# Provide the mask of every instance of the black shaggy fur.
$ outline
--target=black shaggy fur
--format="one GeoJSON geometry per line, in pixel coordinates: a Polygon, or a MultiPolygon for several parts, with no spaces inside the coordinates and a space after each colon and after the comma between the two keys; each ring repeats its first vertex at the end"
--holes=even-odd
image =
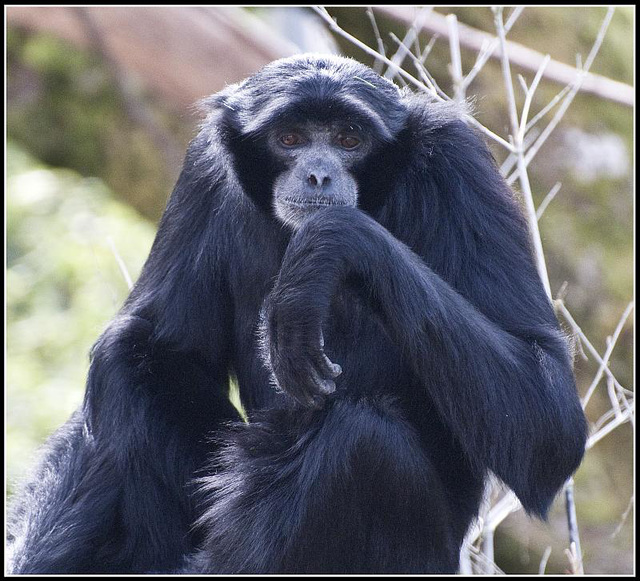
{"type": "Polygon", "coordinates": [[[479,506],[485,476],[491,470],[515,491],[528,513],[544,517],[557,491],[581,463],[587,427],[576,393],[565,343],[533,263],[526,225],[511,191],[502,180],[484,143],[447,106],[401,92],[366,67],[344,58],[305,55],[279,61],[207,100],[210,113],[190,147],[146,265],[123,309],[95,345],[83,407],[52,437],[39,469],[14,506],[11,530],[12,573],[115,573],[177,570],[216,573],[455,573],[461,541],[479,506]],[[266,147],[266,130],[283,119],[326,121],[338,118],[354,123],[375,141],[372,152],[354,171],[359,188],[359,208],[334,207],[318,211],[293,234],[278,222],[271,211],[272,184],[281,168],[266,147]],[[292,395],[310,394],[309,377],[321,353],[320,329],[326,354],[343,369],[330,396],[316,394],[316,407],[302,407],[292,395]],[[250,423],[214,432],[238,416],[227,397],[230,374],[235,375],[250,423]],[[197,481],[211,453],[216,455],[208,476],[197,481]],[[272,373],[284,393],[271,388],[272,373]],[[205,496],[192,494],[204,482],[205,496]]]}

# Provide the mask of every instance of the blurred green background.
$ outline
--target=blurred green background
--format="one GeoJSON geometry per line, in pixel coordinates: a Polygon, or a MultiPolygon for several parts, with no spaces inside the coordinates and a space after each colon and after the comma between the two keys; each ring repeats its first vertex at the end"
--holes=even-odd
{"type": "MultiPolygon", "coordinates": [[[[199,121],[190,103],[244,77],[270,60],[297,50],[339,50],[371,65],[373,59],[341,39],[331,39],[309,10],[296,8],[208,9],[209,37],[173,29],[203,17],[198,8],[153,9],[93,8],[83,13],[70,8],[22,8],[7,13],[7,274],[6,461],[8,494],[33,464],[35,452],[50,432],[63,423],[82,399],[90,347],[127,296],[127,285],[118,258],[135,280],[151,246],[157,222],[179,170],[180,158],[199,121]],[[212,47],[210,54],[189,57],[188,49],[199,44],[212,47]]],[[[633,108],[593,96],[578,95],[561,124],[531,166],[532,183],[537,204],[558,180],[563,188],[539,221],[554,294],[567,281],[566,305],[601,354],[633,292],[633,108]]],[[[590,450],[576,477],[577,506],[587,573],[631,573],[633,566],[633,512],[623,520],[634,490],[632,428],[625,424],[590,450]]],[[[526,8],[508,38],[574,66],[577,52],[586,58],[605,12],[602,7],[526,8]]],[[[548,524],[533,522],[518,513],[497,530],[497,564],[508,572],[536,572],[544,548],[553,546],[548,572],[566,570],[566,530],[562,503],[557,502],[548,524]]],[[[592,71],[629,85],[633,79],[633,32],[635,7],[618,7],[592,71]]],[[[503,137],[509,133],[500,65],[490,62],[471,87],[478,119],[503,137]]],[[[628,321],[613,352],[610,367],[624,387],[633,387],[633,332],[628,321]]],[[[341,26],[371,46],[377,43],[363,8],[330,8],[341,26]]],[[[450,92],[448,41],[438,40],[425,64],[445,91],[450,92]]],[[[488,8],[436,9],[441,15],[454,11],[462,23],[493,33],[492,14],[488,8]]],[[[592,422],[610,407],[603,381],[587,411],[592,422]]],[[[593,378],[597,364],[576,359],[576,372],[582,394],[593,378]]],[[[543,81],[534,103],[535,113],[562,87],[543,81]]],[[[380,30],[403,36],[406,28],[394,20],[378,16],[380,30]]],[[[476,54],[463,50],[463,70],[470,70],[476,54]]]]}

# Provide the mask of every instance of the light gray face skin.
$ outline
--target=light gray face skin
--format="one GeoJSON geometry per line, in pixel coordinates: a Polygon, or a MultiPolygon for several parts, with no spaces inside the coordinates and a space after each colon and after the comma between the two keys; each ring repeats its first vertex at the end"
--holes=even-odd
{"type": "Polygon", "coordinates": [[[308,123],[284,127],[274,130],[269,136],[269,146],[276,156],[284,162],[287,169],[276,178],[273,190],[273,203],[276,216],[285,224],[297,228],[310,214],[332,205],[356,206],[358,199],[357,184],[351,172],[355,164],[366,156],[371,151],[371,144],[364,133],[356,126],[347,124],[322,125],[308,123]]]}

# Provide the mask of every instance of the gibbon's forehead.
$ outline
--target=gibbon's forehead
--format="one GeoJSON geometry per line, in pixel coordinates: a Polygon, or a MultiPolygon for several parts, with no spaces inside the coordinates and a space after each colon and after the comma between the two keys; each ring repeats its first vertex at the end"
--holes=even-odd
{"type": "Polygon", "coordinates": [[[243,129],[245,134],[254,134],[266,132],[277,126],[283,126],[311,121],[321,124],[328,125],[337,121],[362,127],[366,131],[372,133],[383,141],[392,141],[394,134],[380,114],[366,103],[351,96],[344,96],[340,98],[301,98],[293,101],[288,98],[275,98],[270,100],[266,106],[258,114],[246,119],[243,129]]]}
{"type": "Polygon", "coordinates": [[[252,134],[264,132],[276,125],[303,120],[312,120],[321,123],[328,123],[337,119],[362,126],[384,141],[392,140],[404,123],[406,116],[399,89],[367,67],[350,59],[340,57],[314,56],[303,56],[275,61],[245,81],[236,97],[244,103],[239,115],[243,128],[243,133],[252,134]]]}

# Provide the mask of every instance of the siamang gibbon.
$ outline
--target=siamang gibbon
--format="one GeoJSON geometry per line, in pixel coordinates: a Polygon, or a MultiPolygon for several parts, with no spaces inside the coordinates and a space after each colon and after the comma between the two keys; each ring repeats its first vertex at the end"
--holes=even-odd
{"type": "Polygon", "coordinates": [[[356,61],[334,56],[303,55],[276,61],[245,81],[228,87],[203,102],[208,113],[190,147],[146,264],[124,306],[93,347],[84,404],[49,441],[42,460],[14,506],[10,532],[11,570],[18,573],[127,573],[175,571],[210,573],[450,573],[457,570],[461,540],[479,508],[486,476],[491,472],[511,487],[529,514],[544,518],[556,493],[579,465],[585,448],[586,422],[576,393],[568,349],[534,265],[527,225],[512,191],[505,185],[485,144],[453,106],[402,90],[356,61]],[[243,422],[229,399],[230,380],[236,382],[247,417],[243,422]]]}

